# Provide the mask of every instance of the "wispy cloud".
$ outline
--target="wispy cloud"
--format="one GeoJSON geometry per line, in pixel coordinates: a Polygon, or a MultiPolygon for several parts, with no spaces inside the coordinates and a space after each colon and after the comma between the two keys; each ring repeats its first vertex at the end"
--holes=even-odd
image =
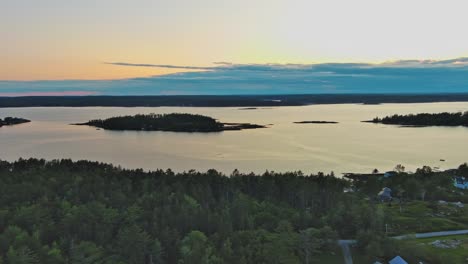
{"type": "Polygon", "coordinates": [[[122,66],[141,67],[148,67],[161,68],[180,69],[200,70],[208,70],[216,68],[214,67],[209,67],[189,66],[180,66],[176,65],[158,64],[145,64],[137,63],[119,62],[103,62],[106,64],[114,65],[118,66],[122,66]]]}
{"type": "Polygon", "coordinates": [[[393,65],[391,66],[406,67],[410,66],[415,67],[419,66],[421,67],[434,66],[432,67],[449,66],[453,66],[468,65],[468,57],[463,57],[459,58],[446,60],[403,60],[386,62],[382,64],[384,66],[393,65]]]}
{"type": "Polygon", "coordinates": [[[81,91],[63,91],[61,92],[11,92],[0,92],[0,97],[10,97],[29,96],[80,96],[95,95],[96,93],[97,92],[81,91]]]}
{"type": "Polygon", "coordinates": [[[176,69],[199,70],[215,70],[219,71],[234,70],[259,71],[267,71],[298,70],[308,71],[313,70],[317,70],[323,68],[352,69],[371,68],[380,68],[397,67],[401,68],[436,67],[455,67],[468,65],[468,57],[461,57],[461,58],[442,60],[405,60],[389,61],[377,64],[367,63],[331,63],[309,64],[279,64],[275,63],[259,64],[237,64],[230,62],[213,62],[214,66],[185,66],[166,64],[149,64],[125,62],[104,62],[107,64],[119,66],[138,67],[151,67],[176,69]]]}
{"type": "Polygon", "coordinates": [[[121,62],[106,62],[115,66],[138,67],[157,67],[192,70],[187,72],[157,76],[122,80],[100,81],[53,81],[31,82],[12,82],[0,81],[0,94],[53,93],[80,91],[97,94],[122,95],[145,95],[198,94],[202,95],[211,94],[308,94],[331,93],[445,93],[468,92],[468,57],[446,60],[409,60],[389,62],[379,64],[361,63],[288,64],[236,64],[228,62],[218,62],[209,67],[171,65],[163,64],[148,64],[121,62]]]}

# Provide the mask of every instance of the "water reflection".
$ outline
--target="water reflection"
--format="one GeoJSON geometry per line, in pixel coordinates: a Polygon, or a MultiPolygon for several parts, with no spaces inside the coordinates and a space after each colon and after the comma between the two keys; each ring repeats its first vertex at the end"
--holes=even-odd
{"type": "Polygon", "coordinates": [[[236,108],[180,108],[174,107],[140,108],[104,108],[100,107],[78,108],[14,108],[0,109],[0,117],[14,116],[32,119],[32,123],[0,128],[0,158],[10,160],[22,157],[87,159],[119,164],[127,168],[163,169],[170,168],[176,171],[193,169],[202,170],[213,168],[230,174],[236,168],[243,172],[272,170],[279,171],[301,170],[305,172],[369,172],[373,169],[388,170],[401,163],[411,170],[424,165],[447,168],[456,166],[468,160],[468,128],[454,127],[401,128],[394,126],[378,125],[359,122],[378,116],[425,112],[468,111],[468,102],[458,103],[399,104],[371,105],[321,105],[297,107],[261,108],[250,110],[240,110],[236,108]],[[113,131],[97,130],[92,127],[68,125],[72,123],[83,122],[97,118],[107,118],[112,116],[142,113],[169,113],[174,112],[198,113],[216,118],[223,122],[246,122],[260,124],[273,124],[271,128],[215,133],[194,133],[113,131]],[[293,121],[318,120],[336,121],[340,124],[294,124],[293,121]]]}

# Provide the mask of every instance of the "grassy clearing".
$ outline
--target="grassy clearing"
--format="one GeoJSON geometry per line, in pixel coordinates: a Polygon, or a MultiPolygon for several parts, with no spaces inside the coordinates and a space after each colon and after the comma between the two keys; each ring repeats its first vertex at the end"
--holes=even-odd
{"type": "Polygon", "coordinates": [[[340,254],[334,255],[321,255],[314,257],[311,263],[321,263],[338,264],[342,264],[344,261],[344,259],[341,253],[340,254]]]}
{"type": "Polygon", "coordinates": [[[339,246],[335,246],[337,247],[331,252],[325,253],[315,256],[312,257],[311,263],[323,263],[338,264],[342,264],[344,260],[344,259],[341,248],[339,246]]]}
{"type": "Polygon", "coordinates": [[[430,232],[451,230],[468,229],[468,208],[459,208],[451,204],[443,204],[419,201],[412,201],[403,204],[401,211],[399,205],[395,204],[391,206],[384,204],[380,205],[384,208],[388,220],[387,222],[389,229],[389,235],[393,235],[430,232]]]}
{"type": "MultiPolygon", "coordinates": [[[[313,257],[313,261],[310,262],[312,263],[316,263],[337,264],[343,264],[344,262],[344,257],[342,253],[341,247],[337,247],[333,252],[332,254],[329,253],[316,256],[313,257]]],[[[353,247],[350,247],[353,260],[354,263],[369,263],[368,259],[353,247]]]]}
{"type": "Polygon", "coordinates": [[[429,238],[417,239],[412,239],[403,242],[410,248],[416,249],[419,253],[428,256],[432,255],[438,257],[437,261],[440,261],[440,263],[450,263],[457,264],[468,263],[468,235],[459,235],[455,236],[450,236],[429,238]],[[437,240],[441,241],[456,240],[460,240],[461,244],[455,248],[438,248],[432,245],[431,243],[437,240]]]}

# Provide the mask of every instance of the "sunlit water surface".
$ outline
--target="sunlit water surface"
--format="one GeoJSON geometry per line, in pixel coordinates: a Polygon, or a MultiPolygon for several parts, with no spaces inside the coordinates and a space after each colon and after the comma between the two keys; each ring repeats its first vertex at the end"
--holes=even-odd
{"type": "Polygon", "coordinates": [[[363,123],[359,121],[397,113],[402,114],[426,112],[468,111],[468,102],[456,103],[358,105],[349,104],[333,105],[318,105],[294,107],[260,108],[253,110],[240,110],[236,108],[143,107],[131,108],[115,107],[59,108],[0,108],[0,118],[12,116],[30,119],[32,123],[0,128],[0,159],[9,160],[32,157],[50,159],[64,158],[93,160],[116,164],[126,168],[163,169],[170,168],[175,171],[215,169],[229,174],[235,169],[244,172],[263,172],[267,170],[279,171],[328,172],[333,171],[337,174],[345,172],[369,172],[375,168],[381,171],[390,170],[397,164],[403,164],[409,171],[426,164],[443,169],[455,167],[468,160],[468,127],[442,127],[402,128],[397,126],[363,123]],[[270,128],[216,133],[192,133],[116,131],[107,131],[85,126],[73,126],[68,124],[100,118],[141,113],[170,113],[174,112],[195,113],[211,116],[223,122],[247,122],[266,125],[271,124],[270,128]],[[316,120],[336,121],[340,124],[294,124],[293,121],[316,120]]]}

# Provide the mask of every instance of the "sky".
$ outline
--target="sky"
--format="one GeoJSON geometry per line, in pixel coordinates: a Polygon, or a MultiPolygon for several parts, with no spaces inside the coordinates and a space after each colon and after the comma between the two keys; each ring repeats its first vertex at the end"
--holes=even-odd
{"type": "Polygon", "coordinates": [[[241,0],[231,1],[209,0],[173,0],[169,1],[139,0],[126,1],[120,0],[0,0],[0,95],[45,94],[148,94],[267,93],[288,92],[292,93],[353,92],[367,91],[371,92],[394,91],[441,91],[444,87],[449,91],[466,91],[465,62],[463,58],[468,57],[468,37],[466,33],[468,2],[464,0],[426,1],[414,0],[287,0],[241,0]],[[333,63],[342,64],[342,68],[354,64],[343,77],[342,69],[328,69],[328,76],[317,70],[333,63]],[[429,83],[421,77],[433,76],[436,71],[438,77],[429,83]],[[440,61],[444,63],[427,63],[427,61],[440,61]],[[382,68],[391,70],[384,74],[382,68]],[[269,71],[257,71],[263,67],[269,71]],[[363,75],[375,77],[365,79],[363,75]],[[391,77],[392,82],[383,80],[391,77]],[[414,63],[401,63],[410,60],[414,63]]]}

